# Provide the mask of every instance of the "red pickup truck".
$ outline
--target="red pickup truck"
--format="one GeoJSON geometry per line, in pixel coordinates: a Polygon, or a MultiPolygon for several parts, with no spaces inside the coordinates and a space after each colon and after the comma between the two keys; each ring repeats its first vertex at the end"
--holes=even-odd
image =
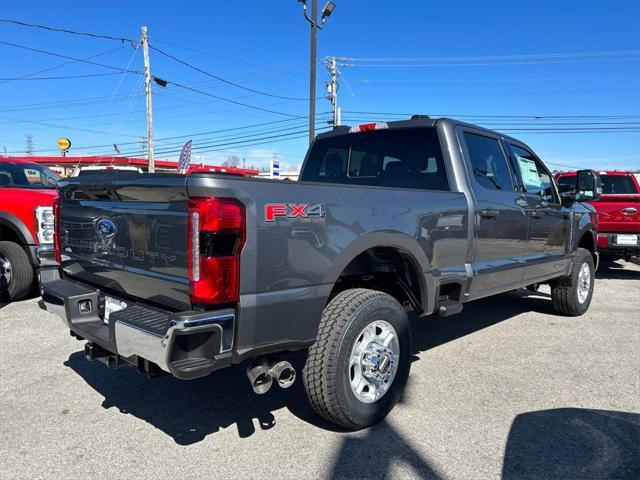
{"type": "MultiPolygon", "coordinates": [[[[632,172],[615,171],[598,171],[602,184],[602,194],[598,200],[589,202],[595,207],[599,215],[599,232],[597,236],[598,247],[602,256],[612,260],[623,258],[627,260],[632,256],[640,256],[640,185],[636,176],[632,172]]],[[[557,184],[562,185],[575,186],[576,178],[576,172],[569,172],[556,175],[557,184]]]]}
{"type": "Polygon", "coordinates": [[[52,248],[54,222],[52,203],[57,194],[56,187],[59,177],[47,168],[27,160],[0,156],[0,296],[13,300],[21,299],[30,292],[40,265],[36,251],[37,247],[52,248]]]}

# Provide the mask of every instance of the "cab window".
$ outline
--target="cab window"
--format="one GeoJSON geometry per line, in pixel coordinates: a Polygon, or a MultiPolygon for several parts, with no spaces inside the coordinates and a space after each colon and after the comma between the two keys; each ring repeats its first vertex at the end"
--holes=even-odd
{"type": "Polygon", "coordinates": [[[523,148],[516,145],[510,144],[511,149],[516,170],[521,180],[522,186],[525,193],[538,196],[549,203],[560,203],[553,182],[551,175],[539,159],[531,152],[523,148]]]}
{"type": "Polygon", "coordinates": [[[513,191],[513,185],[511,179],[511,174],[502,147],[497,139],[492,138],[481,135],[465,132],[464,137],[473,171],[472,174],[476,181],[483,187],[488,190],[509,191],[513,191]]]}

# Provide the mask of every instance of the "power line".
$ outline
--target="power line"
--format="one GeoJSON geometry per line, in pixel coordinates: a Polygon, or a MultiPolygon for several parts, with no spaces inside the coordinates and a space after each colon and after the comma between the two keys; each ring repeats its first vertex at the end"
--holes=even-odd
{"type": "MultiPolygon", "coordinates": [[[[305,132],[304,128],[307,123],[279,129],[257,132],[253,132],[241,135],[222,137],[215,139],[201,139],[193,145],[194,149],[200,149],[208,147],[215,147],[224,145],[241,144],[247,142],[251,142],[264,139],[277,138],[298,134],[305,132]],[[292,132],[289,130],[297,130],[292,132]]],[[[164,153],[177,152],[181,151],[184,142],[160,145],[157,151],[160,154],[164,153]]]]}
{"type": "MultiPolygon", "coordinates": [[[[289,117],[294,118],[306,118],[306,116],[295,115],[287,113],[264,108],[219,96],[200,90],[177,83],[172,81],[164,80],[168,83],[183,89],[191,91],[227,102],[242,106],[253,109],[265,112],[289,117]]],[[[154,77],[155,80],[158,77],[154,77]]]]}
{"type": "Polygon", "coordinates": [[[479,56],[454,56],[416,57],[363,57],[359,58],[353,57],[338,57],[337,60],[344,61],[377,62],[383,61],[392,62],[448,62],[471,61],[489,61],[512,60],[521,60],[525,59],[529,60],[540,59],[567,58],[598,57],[640,55],[640,50],[619,50],[617,51],[600,51],[560,53],[527,54],[505,55],[479,56]]]}
{"type": "Polygon", "coordinates": [[[105,39],[119,41],[122,43],[129,43],[132,48],[137,48],[137,42],[131,39],[124,37],[118,37],[114,36],[97,34],[88,32],[83,32],[37,24],[33,24],[21,21],[9,19],[0,18],[0,22],[8,23],[31,28],[36,28],[56,32],[90,37],[98,39],[105,39]]]}
{"type": "Polygon", "coordinates": [[[135,135],[125,134],[116,134],[112,132],[107,132],[77,127],[72,127],[65,125],[61,125],[44,122],[23,119],[12,117],[4,116],[3,114],[3,118],[6,118],[20,122],[41,125],[49,127],[60,128],[72,130],[82,131],[90,133],[94,133],[104,135],[119,135],[126,136],[134,138],[139,138],[135,135]]]}
{"type": "MultiPolygon", "coordinates": [[[[539,114],[537,115],[523,115],[501,114],[496,115],[472,114],[456,114],[449,113],[445,114],[430,114],[434,118],[441,117],[464,118],[507,118],[530,119],[538,119],[542,120],[547,119],[581,119],[614,118],[618,119],[625,118],[640,118],[640,115],[554,115],[539,114]]],[[[417,112],[381,112],[359,111],[343,111],[343,113],[373,115],[384,115],[409,117],[413,115],[417,112]]]]}
{"type": "MultiPolygon", "coordinates": [[[[33,72],[19,76],[14,80],[17,80],[33,76],[41,73],[45,73],[62,67],[69,64],[78,63],[75,61],[68,61],[48,68],[44,69],[33,72]]],[[[83,60],[88,60],[114,52],[122,49],[124,47],[116,47],[118,48],[108,50],[104,52],[89,56],[82,59],[83,60]]],[[[5,83],[11,80],[6,80],[1,83],[5,83]]]]}
{"type": "Polygon", "coordinates": [[[119,75],[123,72],[108,72],[104,73],[85,74],[75,75],[62,76],[40,77],[24,77],[4,78],[0,78],[1,81],[26,81],[49,80],[56,80],[75,79],[84,78],[99,77],[108,76],[119,75]]]}
{"type": "MultiPolygon", "coordinates": [[[[259,127],[295,121],[299,119],[290,118],[292,119],[284,119],[254,124],[208,131],[192,133],[167,137],[158,138],[157,141],[164,141],[178,139],[185,139],[207,135],[242,130],[247,130],[251,128],[259,127]]],[[[112,143],[100,145],[86,146],[73,147],[78,150],[90,150],[100,148],[108,148],[112,147],[112,143]]],[[[140,142],[136,141],[134,142],[118,142],[119,146],[137,144],[140,142]]],[[[321,112],[317,116],[325,115],[330,112],[321,112]]],[[[55,149],[50,150],[44,150],[35,151],[33,152],[54,151],[55,149]]]]}
{"type": "Polygon", "coordinates": [[[300,101],[308,100],[308,98],[291,97],[279,95],[255,89],[242,85],[219,76],[206,71],[198,67],[176,57],[150,44],[149,47],[155,51],[175,61],[192,69],[226,84],[248,91],[265,96],[281,99],[300,101]]]}
{"type": "Polygon", "coordinates": [[[26,50],[70,60],[77,62],[89,64],[122,72],[127,73],[141,74],[141,71],[124,69],[119,67],[114,66],[90,61],[79,58],[73,57],[58,53],[54,52],[47,51],[13,43],[12,42],[2,41],[0,39],[0,44],[2,44],[26,50]]]}

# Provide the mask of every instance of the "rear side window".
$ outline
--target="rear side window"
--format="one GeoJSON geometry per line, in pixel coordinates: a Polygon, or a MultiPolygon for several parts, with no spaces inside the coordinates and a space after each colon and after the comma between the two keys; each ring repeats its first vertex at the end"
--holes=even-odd
{"type": "Polygon", "coordinates": [[[576,184],[576,176],[574,175],[562,175],[564,176],[560,176],[557,180],[558,185],[563,185],[575,188],[576,184]]]}
{"type": "Polygon", "coordinates": [[[464,136],[472,168],[472,174],[477,182],[486,189],[502,191],[512,191],[513,187],[511,179],[511,174],[502,148],[498,140],[473,133],[465,132],[464,136]]]}
{"type": "Polygon", "coordinates": [[[449,184],[444,165],[440,143],[435,128],[430,127],[391,129],[364,132],[320,139],[315,142],[310,152],[300,179],[305,181],[403,188],[434,190],[449,190],[449,184]]]}
{"type": "Polygon", "coordinates": [[[610,175],[602,174],[600,177],[602,185],[603,194],[633,194],[638,193],[635,185],[633,181],[629,176],[617,175],[610,175]]]}

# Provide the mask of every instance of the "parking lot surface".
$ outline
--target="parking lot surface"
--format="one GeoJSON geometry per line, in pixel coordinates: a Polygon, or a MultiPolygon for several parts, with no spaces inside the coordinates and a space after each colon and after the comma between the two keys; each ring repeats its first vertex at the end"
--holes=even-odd
{"type": "Polygon", "coordinates": [[[241,367],[227,369],[204,379],[186,382],[167,376],[150,380],[130,368],[115,370],[83,359],[83,343],[71,338],[59,319],[39,309],[36,299],[5,305],[0,310],[0,364],[1,478],[6,479],[62,478],[66,479],[253,478],[306,478],[551,479],[640,478],[640,266],[618,263],[600,267],[592,308],[582,317],[570,318],[554,315],[546,286],[536,293],[522,290],[467,304],[462,314],[443,319],[434,316],[414,320],[414,361],[404,399],[383,423],[362,432],[344,433],[317,418],[306,404],[299,380],[290,390],[273,389],[261,398],[253,394],[241,367]]]}

